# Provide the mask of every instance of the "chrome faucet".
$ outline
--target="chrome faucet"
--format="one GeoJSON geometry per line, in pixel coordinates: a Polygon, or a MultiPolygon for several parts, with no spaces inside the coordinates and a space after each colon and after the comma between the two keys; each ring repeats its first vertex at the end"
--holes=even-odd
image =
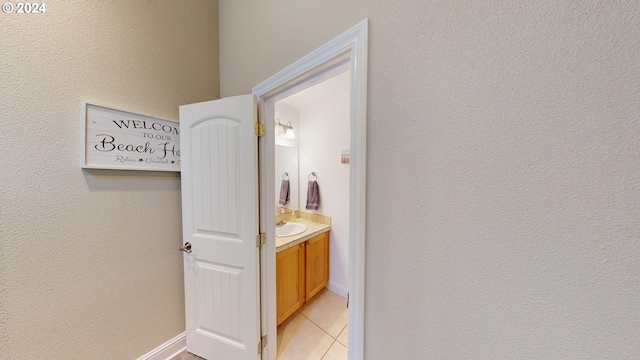
{"type": "Polygon", "coordinates": [[[281,214],[283,215],[283,219],[281,221],[277,222],[276,223],[276,227],[280,227],[286,224],[286,220],[285,220],[284,216],[286,213],[286,211],[284,207],[282,207],[281,210],[281,214]]]}

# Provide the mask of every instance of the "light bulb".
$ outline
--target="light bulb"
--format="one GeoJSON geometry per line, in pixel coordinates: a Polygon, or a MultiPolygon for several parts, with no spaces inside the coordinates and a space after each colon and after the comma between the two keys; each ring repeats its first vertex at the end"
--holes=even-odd
{"type": "Polygon", "coordinates": [[[288,128],[285,134],[285,137],[288,138],[295,139],[295,135],[293,129],[290,128],[289,130],[288,128]]]}

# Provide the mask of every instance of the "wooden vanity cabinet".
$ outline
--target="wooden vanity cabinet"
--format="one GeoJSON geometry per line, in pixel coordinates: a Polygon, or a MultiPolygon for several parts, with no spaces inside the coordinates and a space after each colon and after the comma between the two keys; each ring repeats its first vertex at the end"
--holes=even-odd
{"type": "Polygon", "coordinates": [[[276,254],[276,292],[277,314],[277,326],[298,310],[304,303],[310,299],[327,285],[329,277],[329,232],[326,232],[276,254]]]}
{"type": "Polygon", "coordinates": [[[305,253],[305,262],[306,266],[305,277],[305,301],[309,300],[327,285],[329,278],[329,232],[326,232],[315,237],[307,241],[305,253]]]}
{"type": "Polygon", "coordinates": [[[277,325],[279,325],[302,306],[305,301],[305,244],[304,242],[276,254],[276,293],[277,315],[277,325]]]}

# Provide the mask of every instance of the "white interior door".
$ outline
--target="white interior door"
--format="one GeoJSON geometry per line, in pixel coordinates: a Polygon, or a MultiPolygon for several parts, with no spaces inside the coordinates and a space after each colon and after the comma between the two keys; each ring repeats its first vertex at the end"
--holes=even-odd
{"type": "Polygon", "coordinates": [[[183,221],[183,241],[190,244],[190,253],[184,253],[185,301],[187,350],[206,359],[254,360],[259,358],[258,345],[260,334],[259,260],[256,239],[259,231],[258,214],[257,138],[254,131],[256,119],[256,101],[254,95],[243,95],[218,100],[188,105],[180,106],[181,174],[183,221]]]}

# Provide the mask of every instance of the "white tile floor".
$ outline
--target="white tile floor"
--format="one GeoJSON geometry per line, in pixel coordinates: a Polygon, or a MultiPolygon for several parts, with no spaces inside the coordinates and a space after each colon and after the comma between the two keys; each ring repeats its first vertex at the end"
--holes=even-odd
{"type": "MultiPolygon", "coordinates": [[[[277,360],[346,360],[348,344],[348,312],[345,299],[325,288],[298,311],[278,327],[277,341],[278,351],[277,360]]],[[[173,358],[175,360],[200,360],[200,358],[185,351],[173,358]]]]}
{"type": "Polygon", "coordinates": [[[278,353],[277,360],[328,360],[347,359],[347,353],[348,311],[346,305],[346,299],[328,290],[324,289],[287,320],[278,329],[278,353]]]}

